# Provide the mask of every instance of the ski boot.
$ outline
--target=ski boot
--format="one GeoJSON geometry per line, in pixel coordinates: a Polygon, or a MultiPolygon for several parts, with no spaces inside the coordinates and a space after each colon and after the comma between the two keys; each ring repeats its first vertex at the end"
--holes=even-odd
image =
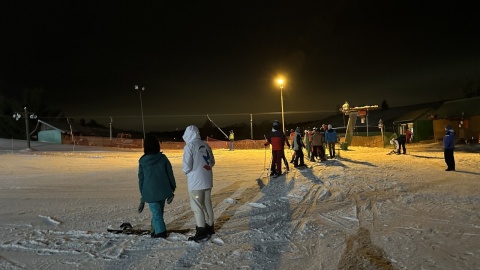
{"type": "Polygon", "coordinates": [[[165,230],[164,232],[159,233],[155,234],[156,233],[151,233],[151,237],[154,238],[161,238],[165,239],[167,238],[167,234],[165,230]]]}
{"type": "Polygon", "coordinates": [[[196,232],[194,236],[188,238],[189,241],[192,241],[199,242],[203,240],[205,240],[209,238],[209,235],[205,228],[206,227],[198,227],[197,225],[196,230],[196,232]]]}
{"type": "Polygon", "coordinates": [[[211,235],[215,234],[214,225],[214,224],[211,225],[205,224],[205,229],[209,235],[211,235]]]}

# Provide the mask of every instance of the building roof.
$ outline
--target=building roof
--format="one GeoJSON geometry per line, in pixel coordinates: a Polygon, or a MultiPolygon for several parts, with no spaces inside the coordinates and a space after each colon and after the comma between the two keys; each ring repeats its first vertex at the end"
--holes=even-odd
{"type": "Polygon", "coordinates": [[[473,98],[461,99],[444,102],[443,105],[438,108],[435,113],[437,119],[459,119],[463,117],[467,117],[476,116],[480,115],[480,97],[475,97],[473,98]]]}
{"type": "Polygon", "coordinates": [[[79,133],[85,135],[95,135],[100,134],[106,132],[105,129],[88,127],[87,126],[83,126],[79,124],[72,121],[71,123],[67,122],[66,118],[61,120],[53,119],[55,120],[49,120],[48,122],[40,120],[37,121],[43,125],[49,126],[48,127],[48,129],[53,129],[61,131],[61,132],[70,134],[70,129],[72,129],[73,133],[79,133]]]}
{"type": "Polygon", "coordinates": [[[48,129],[52,129],[61,131],[63,133],[67,133],[67,131],[66,131],[54,126],[39,119],[38,120],[39,123],[48,127],[48,129]]]}
{"type": "Polygon", "coordinates": [[[405,122],[413,122],[417,120],[423,120],[432,119],[431,117],[435,112],[436,111],[432,108],[420,108],[422,109],[413,110],[409,111],[402,115],[396,118],[393,122],[395,124],[405,122]]]}

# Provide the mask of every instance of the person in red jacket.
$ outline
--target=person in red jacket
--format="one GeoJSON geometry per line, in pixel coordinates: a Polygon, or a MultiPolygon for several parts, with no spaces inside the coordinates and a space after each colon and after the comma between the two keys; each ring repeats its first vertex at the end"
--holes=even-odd
{"type": "Polygon", "coordinates": [[[405,128],[406,143],[410,143],[412,139],[412,134],[408,127],[405,128]]]}
{"type": "Polygon", "coordinates": [[[276,119],[273,123],[271,134],[267,137],[267,141],[264,146],[271,144],[272,146],[272,158],[271,171],[270,176],[276,177],[282,174],[281,164],[284,157],[284,152],[285,136],[280,124],[276,119]]]}

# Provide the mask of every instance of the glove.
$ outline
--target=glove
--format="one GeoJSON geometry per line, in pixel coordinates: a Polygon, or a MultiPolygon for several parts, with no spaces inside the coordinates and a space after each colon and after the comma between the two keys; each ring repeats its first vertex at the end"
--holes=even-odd
{"type": "Polygon", "coordinates": [[[141,201],[138,207],[138,213],[142,213],[145,205],[145,202],[143,202],[142,198],[141,201]]]}
{"type": "Polygon", "coordinates": [[[173,201],[174,195],[172,192],[172,196],[166,200],[166,203],[169,204],[173,201]]]}

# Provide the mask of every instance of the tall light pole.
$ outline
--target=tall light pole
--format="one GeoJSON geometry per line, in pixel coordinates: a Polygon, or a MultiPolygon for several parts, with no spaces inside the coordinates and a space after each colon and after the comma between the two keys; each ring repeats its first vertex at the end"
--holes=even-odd
{"type": "Polygon", "coordinates": [[[285,125],[284,114],[283,97],[283,86],[284,82],[283,79],[278,79],[278,81],[277,81],[280,87],[281,93],[281,106],[282,122],[282,131],[284,134],[285,130],[285,125]]]}
{"type": "Polygon", "coordinates": [[[110,117],[110,121],[109,125],[110,131],[110,144],[112,140],[112,125],[113,119],[114,118],[110,117]]]}
{"type": "Polygon", "coordinates": [[[135,85],[135,90],[137,90],[139,92],[140,96],[141,113],[142,119],[143,136],[143,139],[145,139],[145,131],[144,118],[143,109],[142,96],[142,92],[145,91],[145,87],[138,88],[140,87],[137,85],[135,85]]]}
{"type": "MultiPolygon", "coordinates": [[[[24,106],[24,114],[26,130],[27,149],[27,150],[31,150],[30,143],[30,135],[31,135],[29,131],[29,118],[33,120],[33,119],[37,119],[37,115],[36,115],[33,113],[32,112],[29,116],[29,113],[26,106],[25,108],[24,106]]],[[[21,114],[16,112],[16,113],[13,114],[13,118],[18,121],[21,117],[21,114]]]]}

